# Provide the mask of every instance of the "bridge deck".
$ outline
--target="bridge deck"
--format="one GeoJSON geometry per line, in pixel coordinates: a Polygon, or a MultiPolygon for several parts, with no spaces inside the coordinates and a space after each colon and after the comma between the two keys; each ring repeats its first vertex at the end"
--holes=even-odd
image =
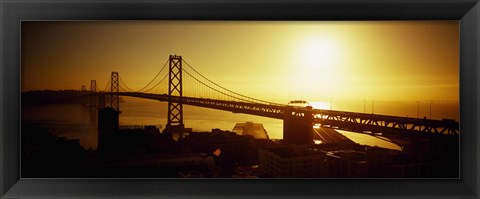
{"type": "MultiPolygon", "coordinates": [[[[314,118],[314,123],[320,124],[325,127],[329,127],[358,132],[364,132],[366,131],[374,133],[395,134],[430,133],[455,135],[459,133],[459,123],[453,120],[434,120],[371,114],[329,110],[323,110],[317,109],[309,110],[302,108],[294,108],[287,105],[254,103],[200,98],[172,96],[165,94],[155,94],[131,92],[119,92],[118,95],[165,101],[170,101],[184,104],[233,112],[234,113],[241,113],[279,119],[284,119],[286,113],[292,112],[307,115],[311,114],[314,118]]],[[[99,94],[109,95],[111,93],[96,93],[99,94]]]]}

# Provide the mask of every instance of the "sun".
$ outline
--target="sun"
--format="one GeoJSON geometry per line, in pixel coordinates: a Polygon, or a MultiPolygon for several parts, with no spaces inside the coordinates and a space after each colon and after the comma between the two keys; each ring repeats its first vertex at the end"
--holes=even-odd
{"type": "Polygon", "coordinates": [[[322,38],[308,38],[310,39],[305,39],[302,45],[300,50],[301,54],[300,57],[302,65],[308,70],[312,70],[316,72],[327,73],[334,72],[332,71],[339,60],[339,55],[338,42],[336,42],[332,39],[322,38]]]}
{"type": "MultiPolygon", "coordinates": [[[[289,68],[292,72],[289,77],[290,82],[296,82],[290,87],[295,88],[295,92],[301,93],[305,96],[324,96],[326,95],[331,96],[335,93],[341,92],[341,87],[344,83],[345,79],[343,74],[343,65],[346,61],[342,59],[342,52],[341,50],[345,48],[340,38],[333,35],[322,34],[322,35],[309,34],[296,37],[295,47],[292,50],[292,56],[290,60],[292,67],[289,68]]],[[[327,109],[328,108],[324,106],[319,108],[327,109]]]]}

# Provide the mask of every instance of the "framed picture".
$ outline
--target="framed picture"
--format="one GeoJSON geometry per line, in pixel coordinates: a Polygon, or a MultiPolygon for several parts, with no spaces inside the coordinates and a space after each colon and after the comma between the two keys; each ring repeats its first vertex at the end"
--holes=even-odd
{"type": "Polygon", "coordinates": [[[331,2],[327,1],[231,2],[100,1],[96,2],[39,2],[3,2],[2,9],[5,13],[2,23],[2,99],[2,196],[7,198],[28,197],[285,197],[478,197],[478,135],[478,83],[478,13],[480,8],[477,1],[455,2],[451,1],[431,2],[408,1],[388,2],[331,2]]]}

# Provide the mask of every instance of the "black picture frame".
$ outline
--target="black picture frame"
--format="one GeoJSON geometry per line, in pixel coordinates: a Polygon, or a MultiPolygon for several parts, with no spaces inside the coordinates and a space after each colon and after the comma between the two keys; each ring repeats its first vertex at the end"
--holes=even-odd
{"type": "Polygon", "coordinates": [[[0,197],[5,198],[44,198],[93,197],[132,198],[151,197],[184,198],[370,198],[479,198],[479,123],[480,29],[480,3],[476,0],[394,0],[390,1],[372,0],[193,0],[124,1],[120,0],[100,0],[96,1],[66,0],[62,1],[52,0],[1,0],[0,5],[0,41],[0,58],[1,62],[0,75],[0,109],[1,113],[0,128],[0,197]],[[460,179],[360,179],[356,180],[322,179],[294,179],[290,180],[274,179],[196,179],[192,180],[174,179],[20,179],[20,46],[20,21],[25,20],[151,20],[153,19],[182,20],[460,20],[460,124],[461,148],[460,179]]]}

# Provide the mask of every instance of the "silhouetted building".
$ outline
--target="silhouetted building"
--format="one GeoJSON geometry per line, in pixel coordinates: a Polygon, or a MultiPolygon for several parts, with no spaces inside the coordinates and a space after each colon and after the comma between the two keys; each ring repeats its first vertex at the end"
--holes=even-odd
{"type": "Polygon", "coordinates": [[[300,146],[283,146],[268,148],[260,150],[259,158],[260,162],[259,166],[260,172],[269,177],[290,178],[311,178],[324,177],[328,176],[328,163],[327,165],[328,158],[325,152],[310,149],[305,146],[300,146]]]}
{"type": "Polygon", "coordinates": [[[120,177],[124,176],[131,177],[191,177],[195,178],[210,177],[215,177],[220,175],[221,171],[217,166],[212,156],[202,153],[182,153],[180,154],[169,154],[147,155],[140,155],[108,160],[104,162],[99,162],[98,168],[104,171],[104,176],[110,176],[120,177]]]}
{"type": "Polygon", "coordinates": [[[370,177],[400,178],[411,177],[430,177],[432,172],[432,165],[429,161],[421,160],[414,156],[410,156],[409,154],[399,151],[376,147],[367,147],[366,154],[367,158],[371,165],[370,173],[370,177]]]}
{"type": "Polygon", "coordinates": [[[100,131],[103,133],[108,133],[113,131],[117,131],[119,126],[119,112],[111,108],[107,107],[107,108],[100,109],[98,112],[98,128],[100,133],[100,131]]]}
{"type": "Polygon", "coordinates": [[[185,127],[183,123],[181,124],[173,125],[169,124],[168,123],[163,131],[163,133],[176,134],[183,134],[185,131],[185,127]]]}
{"type": "Polygon", "coordinates": [[[313,144],[313,117],[310,110],[304,109],[297,107],[291,107],[285,110],[285,117],[283,121],[283,137],[284,143],[289,144],[313,144]]]}
{"type": "Polygon", "coordinates": [[[382,177],[387,177],[406,178],[410,178],[427,177],[431,177],[431,172],[432,168],[430,163],[414,163],[400,162],[402,163],[397,163],[390,165],[388,165],[388,172],[383,175],[382,177]]]}
{"type": "Polygon", "coordinates": [[[156,126],[152,125],[148,125],[144,127],[144,129],[145,133],[150,134],[159,134],[160,132],[160,131],[156,126]]]}
{"type": "Polygon", "coordinates": [[[112,134],[118,131],[119,127],[119,113],[115,110],[111,108],[107,107],[107,108],[100,109],[98,112],[98,147],[99,151],[104,149],[106,145],[110,145],[111,141],[112,143],[111,134],[112,134]]]}
{"type": "Polygon", "coordinates": [[[363,178],[368,177],[369,171],[369,165],[365,154],[366,153],[352,150],[340,150],[342,151],[327,152],[328,160],[327,158],[328,170],[328,177],[347,178],[363,178]]]}
{"type": "Polygon", "coordinates": [[[212,154],[218,149],[220,150],[220,154],[216,157],[218,164],[223,167],[232,167],[236,165],[252,164],[257,162],[257,154],[253,146],[251,137],[245,136],[241,136],[229,131],[224,131],[217,129],[212,129],[212,132],[191,133],[180,140],[179,141],[183,151],[199,152],[208,154],[212,154]]]}
{"type": "Polygon", "coordinates": [[[364,152],[349,150],[338,150],[340,145],[328,144],[324,146],[289,145],[267,148],[260,150],[260,163],[259,167],[261,172],[268,177],[293,178],[324,178],[328,177],[339,178],[349,178],[368,177],[369,165],[364,152]]]}
{"type": "Polygon", "coordinates": [[[80,145],[79,140],[77,139],[70,140],[65,138],[50,134],[50,130],[47,128],[32,128],[26,127],[22,129],[22,177],[44,178],[59,177],[82,177],[82,173],[81,171],[74,173],[71,171],[77,171],[84,167],[86,161],[87,153],[80,145]]]}

